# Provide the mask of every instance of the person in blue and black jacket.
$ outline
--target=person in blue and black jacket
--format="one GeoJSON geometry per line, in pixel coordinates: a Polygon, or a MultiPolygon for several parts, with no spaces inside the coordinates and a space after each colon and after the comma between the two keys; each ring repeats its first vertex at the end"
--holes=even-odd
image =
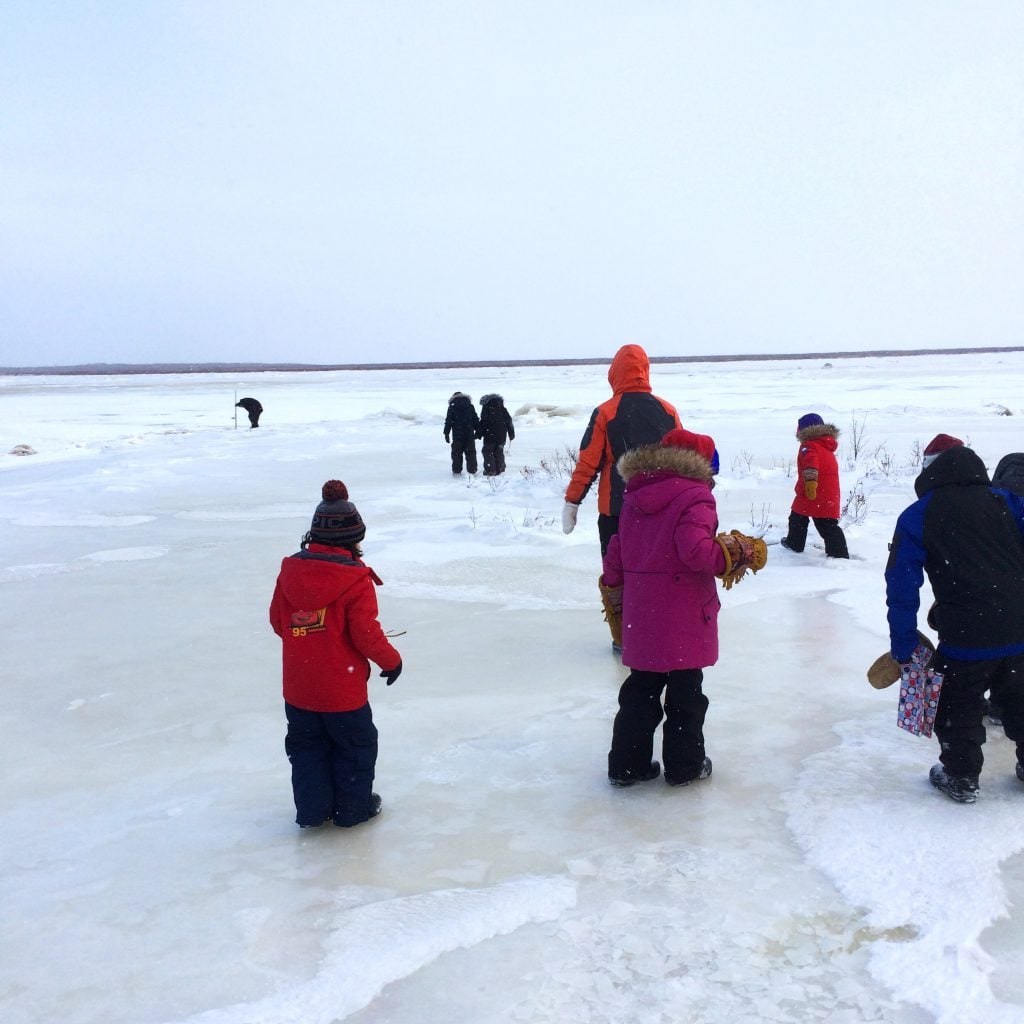
{"type": "Polygon", "coordinates": [[[898,517],[885,573],[891,655],[898,663],[907,664],[918,641],[916,628],[920,589],[927,573],[936,601],[930,616],[940,640],[931,666],[945,674],[935,721],[941,761],[932,767],[929,778],[934,786],[959,803],[974,803],[983,762],[985,691],[991,690],[993,702],[1000,706],[1006,735],[1016,744],[1016,776],[1024,783],[1024,498],[992,486],[981,458],[958,439],[941,433],[925,448],[922,469],[914,484],[918,500],[898,517]]]}

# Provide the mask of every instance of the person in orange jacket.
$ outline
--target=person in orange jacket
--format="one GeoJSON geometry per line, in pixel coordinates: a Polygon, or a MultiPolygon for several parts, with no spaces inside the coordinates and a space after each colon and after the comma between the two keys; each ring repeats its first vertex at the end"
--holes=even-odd
{"type": "MultiPolygon", "coordinates": [[[[610,540],[617,532],[625,485],[616,467],[619,458],[628,451],[647,445],[658,444],[669,430],[682,427],[679,416],[672,405],[652,393],[649,377],[651,364],[645,351],[640,345],[630,344],[621,347],[613,358],[607,374],[613,396],[594,409],[580,444],[578,460],[566,491],[562,517],[563,532],[568,535],[574,530],[580,505],[596,479],[598,483],[598,528],[602,558],[607,551],[610,540]]],[[[615,603],[622,595],[609,594],[599,580],[606,617],[612,627],[613,650],[621,650],[621,643],[612,624],[616,616],[615,603]]]]}
{"type": "Polygon", "coordinates": [[[838,447],[839,428],[832,424],[826,424],[818,413],[808,413],[798,420],[796,436],[800,444],[797,463],[797,476],[787,535],[780,540],[781,546],[796,553],[804,552],[809,523],[813,520],[817,531],[824,541],[826,557],[845,559],[849,557],[845,536],[839,524],[841,509],[841,495],[837,460],[835,454],[838,447]]]}

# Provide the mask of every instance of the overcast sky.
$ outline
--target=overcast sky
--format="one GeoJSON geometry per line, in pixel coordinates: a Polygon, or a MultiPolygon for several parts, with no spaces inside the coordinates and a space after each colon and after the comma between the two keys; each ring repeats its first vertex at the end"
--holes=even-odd
{"type": "Polygon", "coordinates": [[[214,0],[3,0],[0,20],[0,365],[235,360],[327,363],[605,356],[627,341],[641,343],[654,356],[1024,344],[1024,4],[1018,0],[912,0],[795,2],[532,0],[326,2],[214,0]]]}

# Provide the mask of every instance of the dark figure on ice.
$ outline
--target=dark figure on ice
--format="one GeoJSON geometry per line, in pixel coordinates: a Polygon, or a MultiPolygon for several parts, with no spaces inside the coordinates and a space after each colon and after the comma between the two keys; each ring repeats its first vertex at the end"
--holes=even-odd
{"type": "Polygon", "coordinates": [[[444,439],[451,447],[452,473],[456,476],[461,475],[464,458],[467,472],[472,475],[477,473],[478,467],[475,442],[480,422],[470,396],[457,391],[449,399],[447,415],[444,426],[444,439]]]}
{"type": "Polygon", "coordinates": [[[262,412],[263,408],[260,402],[254,398],[250,397],[245,397],[236,402],[236,407],[241,407],[247,412],[251,429],[259,427],[259,419],[262,412]]]}
{"type": "Polygon", "coordinates": [[[283,689],[288,727],[284,746],[292,767],[292,784],[298,826],[311,829],[332,820],[339,827],[353,826],[378,815],[382,799],[372,791],[377,755],[377,733],[368,699],[367,682],[373,660],[390,687],[402,671],[402,660],[379,625],[375,585],[382,583],[373,570],[362,562],[360,545],[366,528],[342,481],[330,480],[323,485],[322,496],[299,552],[283,560],[270,607],[270,623],[283,645],[283,689]]]}
{"type": "Polygon", "coordinates": [[[798,420],[796,437],[800,444],[798,453],[796,491],[789,519],[787,535],[780,540],[782,546],[796,553],[802,553],[805,547],[809,523],[813,520],[816,530],[824,541],[826,557],[849,558],[845,536],[838,522],[841,510],[841,499],[838,466],[835,455],[838,445],[839,428],[825,423],[820,415],[810,412],[798,420]]]}
{"type": "Polygon", "coordinates": [[[503,474],[506,469],[504,446],[507,440],[512,440],[515,436],[514,426],[510,415],[504,405],[503,398],[500,394],[488,394],[481,398],[480,424],[476,436],[482,439],[483,472],[485,476],[494,476],[503,474]]]}
{"type": "Polygon", "coordinates": [[[885,573],[891,657],[905,665],[918,642],[916,629],[920,589],[927,574],[936,601],[928,617],[940,641],[930,666],[944,674],[934,726],[940,746],[940,762],[930,769],[930,782],[957,803],[975,802],[983,760],[985,692],[990,689],[993,703],[999,706],[1005,733],[1016,744],[1016,777],[1024,783],[1024,498],[991,485],[982,460],[958,439],[941,433],[928,444],[914,488],[919,499],[898,517],[885,573]]]}

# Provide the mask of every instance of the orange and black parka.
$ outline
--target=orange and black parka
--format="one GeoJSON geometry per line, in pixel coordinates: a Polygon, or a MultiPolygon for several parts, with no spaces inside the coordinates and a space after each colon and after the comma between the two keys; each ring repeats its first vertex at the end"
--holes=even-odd
{"type": "Polygon", "coordinates": [[[626,452],[646,445],[657,444],[667,432],[682,425],[673,405],[651,393],[649,359],[642,346],[631,344],[620,348],[611,362],[607,377],[614,396],[595,408],[580,444],[578,461],[565,494],[565,501],[577,504],[582,501],[598,477],[598,511],[600,515],[619,516],[625,486],[616,468],[617,461],[626,452]]]}

